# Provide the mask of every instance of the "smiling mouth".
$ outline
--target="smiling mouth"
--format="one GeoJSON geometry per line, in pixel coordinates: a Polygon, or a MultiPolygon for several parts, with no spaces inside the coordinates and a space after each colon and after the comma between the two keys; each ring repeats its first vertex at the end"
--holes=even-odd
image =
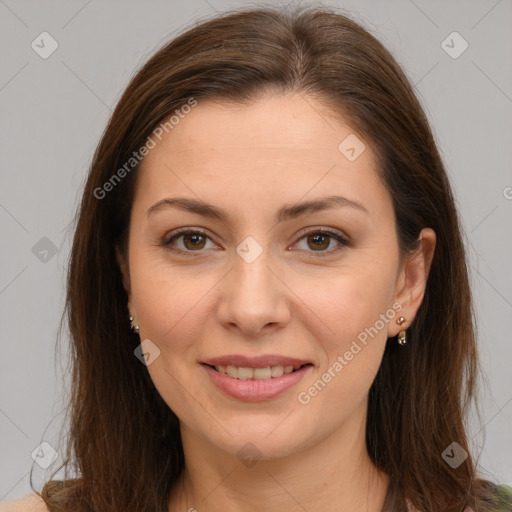
{"type": "Polygon", "coordinates": [[[211,365],[207,365],[216,371],[231,378],[239,380],[265,380],[280,377],[284,375],[293,373],[303,367],[308,366],[312,366],[310,362],[302,365],[286,366],[279,365],[275,366],[259,367],[259,368],[227,366],[221,365],[215,366],[211,365]]]}

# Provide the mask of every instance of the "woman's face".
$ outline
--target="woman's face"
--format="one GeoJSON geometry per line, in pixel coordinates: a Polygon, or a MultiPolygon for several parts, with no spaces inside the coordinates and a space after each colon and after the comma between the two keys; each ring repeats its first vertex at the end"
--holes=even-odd
{"type": "Polygon", "coordinates": [[[250,441],[261,458],[276,458],[304,450],[339,432],[364,432],[368,391],[380,365],[387,338],[398,333],[397,317],[404,315],[409,326],[421,298],[421,286],[414,303],[409,288],[420,281],[400,266],[392,199],[376,173],[375,157],[367,142],[355,136],[350,127],[328,116],[314,99],[301,95],[269,96],[245,107],[202,100],[149,152],[142,164],[131,216],[129,243],[129,276],[121,260],[132,314],[148,356],[148,371],[159,393],[179,418],[183,431],[229,455],[243,454],[250,441]],[[173,205],[160,202],[165,199],[181,199],[173,205]],[[194,233],[176,233],[183,227],[194,233]]]}

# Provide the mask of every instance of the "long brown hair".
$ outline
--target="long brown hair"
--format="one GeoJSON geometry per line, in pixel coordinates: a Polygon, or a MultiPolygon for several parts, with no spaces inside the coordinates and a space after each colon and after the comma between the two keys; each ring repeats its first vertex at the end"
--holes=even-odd
{"type": "Polygon", "coordinates": [[[79,208],[68,272],[66,311],[71,338],[72,378],[69,406],[70,426],[65,463],[66,479],[47,482],[41,494],[52,511],[167,511],[169,495],[185,466],[178,419],[158,394],[145,367],[133,355],[141,339],[130,330],[127,314],[127,297],[115,256],[116,243],[126,253],[130,213],[137,177],[137,164],[124,173],[121,180],[112,181],[112,177],[147,140],[154,128],[191,99],[213,98],[247,104],[266,91],[308,93],[344,120],[371,145],[378,156],[379,172],[393,199],[399,243],[403,255],[415,248],[421,228],[431,227],[438,237],[424,300],[408,332],[406,348],[388,342],[381,366],[370,390],[366,437],[367,449],[375,465],[391,477],[384,511],[406,511],[406,499],[423,512],[460,511],[469,505],[476,511],[490,510],[491,482],[479,478],[466,433],[467,408],[474,403],[478,365],[476,342],[465,252],[451,188],[429,124],[410,83],[391,54],[371,34],[354,21],[330,8],[300,8],[289,12],[263,7],[228,12],[194,26],[159,50],[133,77],[112,115],[94,155],[79,208]],[[455,441],[470,455],[454,470],[441,455],[455,441]],[[67,479],[69,469],[78,477],[67,479]]]}

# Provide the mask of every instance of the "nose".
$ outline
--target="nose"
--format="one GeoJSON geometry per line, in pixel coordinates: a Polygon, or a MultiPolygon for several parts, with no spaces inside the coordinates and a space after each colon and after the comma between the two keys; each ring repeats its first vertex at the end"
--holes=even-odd
{"type": "Polygon", "coordinates": [[[231,330],[238,329],[245,334],[251,336],[266,334],[285,326],[290,321],[290,304],[291,292],[283,283],[284,279],[279,274],[278,266],[272,263],[267,250],[262,253],[255,261],[249,263],[235,253],[234,266],[221,282],[221,296],[218,308],[218,318],[224,327],[231,330]]]}

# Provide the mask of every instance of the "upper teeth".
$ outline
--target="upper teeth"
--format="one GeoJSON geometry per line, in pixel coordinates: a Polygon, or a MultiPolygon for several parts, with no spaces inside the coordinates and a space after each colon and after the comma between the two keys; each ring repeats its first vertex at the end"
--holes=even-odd
{"type": "Polygon", "coordinates": [[[216,370],[230,377],[242,380],[256,379],[257,380],[267,379],[279,377],[285,374],[291,373],[295,370],[299,369],[302,365],[291,366],[285,366],[279,365],[277,366],[258,368],[227,366],[220,365],[215,367],[216,370]]]}

